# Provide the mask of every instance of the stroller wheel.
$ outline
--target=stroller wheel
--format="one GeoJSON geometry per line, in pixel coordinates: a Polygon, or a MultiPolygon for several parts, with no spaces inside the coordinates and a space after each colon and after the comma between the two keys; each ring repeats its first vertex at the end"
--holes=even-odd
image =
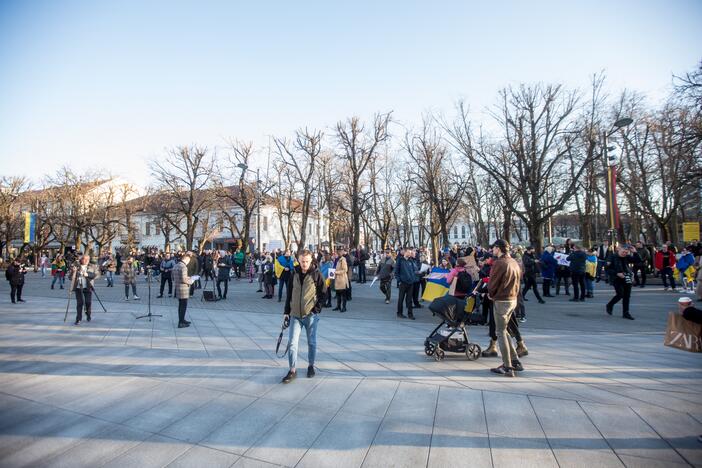
{"type": "Polygon", "coordinates": [[[468,360],[473,361],[478,359],[481,355],[481,348],[478,344],[472,343],[470,343],[466,348],[466,355],[468,360]]]}
{"type": "Polygon", "coordinates": [[[429,344],[425,345],[425,353],[427,356],[431,356],[434,354],[435,348],[432,344],[429,344]]]}
{"type": "Polygon", "coordinates": [[[445,355],[444,351],[441,349],[437,348],[435,351],[434,356],[436,361],[441,361],[444,359],[445,355]]]}

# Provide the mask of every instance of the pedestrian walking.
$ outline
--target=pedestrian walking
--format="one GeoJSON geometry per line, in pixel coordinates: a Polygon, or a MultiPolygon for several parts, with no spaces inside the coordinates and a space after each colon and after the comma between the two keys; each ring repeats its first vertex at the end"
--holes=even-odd
{"type": "Polygon", "coordinates": [[[191,252],[186,252],[181,257],[173,269],[173,278],[176,298],[178,299],[178,328],[182,328],[189,327],[192,322],[185,320],[188,300],[191,294],[191,286],[195,280],[200,279],[195,275],[191,277],[188,273],[188,266],[193,260],[195,254],[191,252]]]}
{"type": "Polygon", "coordinates": [[[308,347],[307,360],[308,360],[307,377],[312,378],[315,374],[314,366],[317,348],[317,334],[319,317],[325,297],[325,285],[323,277],[319,270],[312,263],[312,253],[308,250],[303,250],[298,259],[300,264],[294,267],[288,280],[286,300],[284,310],[284,320],[289,326],[289,371],[282,380],[283,383],[289,383],[297,377],[297,364],[299,337],[303,327],[306,331],[308,347]]]}
{"type": "Polygon", "coordinates": [[[630,264],[631,260],[629,251],[626,247],[620,246],[617,251],[617,256],[613,258],[611,268],[611,276],[616,295],[607,303],[606,308],[607,314],[612,315],[614,306],[621,300],[622,302],[622,317],[630,320],[634,320],[629,311],[631,291],[633,280],[633,273],[630,264]]]}
{"type": "Polygon", "coordinates": [[[377,268],[377,276],[379,283],[379,288],[385,297],[385,303],[389,304],[391,300],[392,290],[392,284],[393,274],[395,267],[395,261],[392,256],[392,253],[390,249],[386,249],[384,257],[380,261],[377,268]]]}
{"type": "Polygon", "coordinates": [[[509,256],[509,245],[505,240],[499,239],[493,245],[493,254],[495,258],[490,271],[490,280],[488,284],[488,297],[493,301],[493,305],[496,328],[496,334],[503,364],[496,368],[491,369],[492,372],[510,377],[515,377],[515,371],[522,371],[523,367],[517,356],[517,352],[508,334],[507,327],[517,306],[517,301],[520,287],[521,271],[516,261],[509,256]]]}

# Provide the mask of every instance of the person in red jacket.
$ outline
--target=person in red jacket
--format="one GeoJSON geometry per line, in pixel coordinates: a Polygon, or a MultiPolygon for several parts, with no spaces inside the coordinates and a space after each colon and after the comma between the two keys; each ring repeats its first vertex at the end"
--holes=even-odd
{"type": "Polygon", "coordinates": [[[673,275],[673,269],[676,262],[676,258],[674,253],[668,249],[668,245],[664,244],[661,249],[655,254],[654,263],[655,268],[660,272],[665,290],[667,291],[670,289],[668,285],[670,282],[673,291],[676,291],[676,284],[673,275]]]}

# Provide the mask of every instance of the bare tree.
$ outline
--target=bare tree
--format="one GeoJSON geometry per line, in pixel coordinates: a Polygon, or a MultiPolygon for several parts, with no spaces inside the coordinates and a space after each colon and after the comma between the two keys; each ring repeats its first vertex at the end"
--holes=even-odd
{"type": "Polygon", "coordinates": [[[247,170],[252,161],[254,153],[253,143],[231,139],[228,144],[229,152],[226,161],[219,172],[225,175],[218,183],[216,191],[222,213],[227,220],[232,235],[240,238],[245,245],[249,244],[252,219],[256,208],[258,197],[263,195],[256,193],[256,189],[263,191],[264,187],[260,184],[254,185],[246,181],[247,170]],[[228,185],[224,180],[237,180],[237,186],[228,185]],[[231,206],[236,207],[236,211],[229,210],[231,206]],[[241,218],[241,229],[239,226],[239,218],[241,218]]]}
{"type": "Polygon", "coordinates": [[[438,254],[442,244],[447,247],[450,243],[448,229],[456,218],[458,208],[464,196],[468,181],[458,173],[447,148],[437,127],[432,124],[433,120],[429,117],[425,117],[422,128],[414,135],[406,134],[404,146],[411,160],[412,173],[419,182],[417,186],[422,201],[426,203],[429,208],[428,224],[421,224],[428,226],[433,249],[433,258],[438,258],[438,254]]]}
{"type": "Polygon", "coordinates": [[[336,137],[338,144],[342,151],[341,155],[345,164],[343,172],[348,184],[349,207],[344,207],[349,213],[351,218],[352,238],[353,246],[358,246],[360,239],[361,212],[364,206],[362,189],[363,177],[370,164],[377,156],[380,145],[389,139],[388,126],[390,122],[391,113],[375,114],[372,127],[368,132],[358,117],[352,117],[343,122],[338,122],[336,126],[336,137]]]}
{"type": "Polygon", "coordinates": [[[165,195],[168,202],[162,216],[185,241],[186,250],[192,250],[197,228],[201,216],[214,204],[214,194],[211,190],[214,164],[214,160],[208,152],[207,148],[196,146],[182,146],[169,150],[164,160],[153,160],[150,165],[152,174],[156,181],[156,189],[165,195]]]}
{"type": "Polygon", "coordinates": [[[31,185],[27,178],[23,177],[13,177],[1,176],[0,182],[0,256],[4,249],[8,257],[10,253],[10,245],[11,241],[21,236],[22,231],[23,219],[21,211],[21,198],[24,193],[29,190],[31,185]]]}
{"type": "Polygon", "coordinates": [[[307,236],[309,219],[313,194],[317,191],[318,182],[318,161],[321,150],[322,132],[314,130],[301,129],[296,132],[295,140],[291,143],[285,139],[275,138],[276,151],[279,159],[284,165],[285,169],[281,171],[287,182],[287,186],[291,188],[293,197],[288,200],[288,213],[294,217],[294,223],[290,223],[292,234],[299,251],[305,248],[307,236]]]}
{"type": "Polygon", "coordinates": [[[544,228],[550,218],[568,203],[577,187],[578,180],[592,159],[586,158],[579,161],[573,178],[569,169],[570,162],[567,156],[572,149],[574,124],[573,119],[578,101],[578,93],[566,91],[559,85],[539,85],[510,87],[500,91],[500,105],[493,115],[502,130],[502,137],[508,150],[510,165],[505,167],[504,160],[481,150],[474,140],[466,106],[460,101],[458,105],[458,116],[454,124],[448,130],[453,146],[467,158],[490,175],[495,185],[503,194],[503,202],[511,204],[509,194],[515,191],[520,195],[517,203],[509,208],[527,224],[532,242],[539,250],[543,244],[544,228]]]}

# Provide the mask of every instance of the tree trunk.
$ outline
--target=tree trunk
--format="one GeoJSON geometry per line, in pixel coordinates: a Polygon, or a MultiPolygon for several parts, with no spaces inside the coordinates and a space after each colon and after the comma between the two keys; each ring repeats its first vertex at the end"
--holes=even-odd
{"type": "Polygon", "coordinates": [[[532,223],[528,226],[529,234],[531,245],[533,245],[537,253],[541,253],[543,248],[544,238],[544,222],[537,224],[532,223]]]}

